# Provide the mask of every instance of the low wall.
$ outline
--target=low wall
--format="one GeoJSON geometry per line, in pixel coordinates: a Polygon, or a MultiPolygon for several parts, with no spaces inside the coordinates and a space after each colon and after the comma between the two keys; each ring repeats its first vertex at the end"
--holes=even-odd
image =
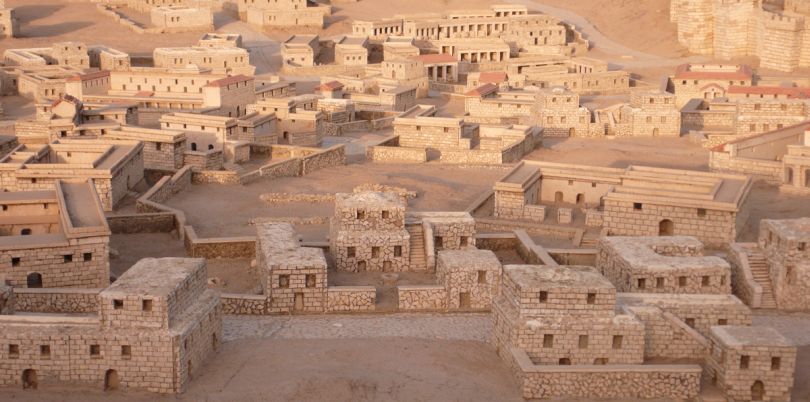
{"type": "Polygon", "coordinates": [[[551,257],[561,265],[577,265],[596,266],[596,261],[597,249],[545,249],[551,257]]]}
{"type": "Polygon", "coordinates": [[[527,399],[570,398],[604,398],[627,399],[631,398],[688,400],[697,397],[700,391],[701,366],[695,364],[661,365],[534,365],[524,351],[512,348],[511,352],[520,372],[523,397],[527,399]]]}
{"type": "Polygon", "coordinates": [[[264,193],[266,194],[261,194],[259,198],[263,201],[272,204],[278,204],[300,202],[311,203],[334,202],[335,198],[335,194],[324,194],[290,193],[264,193]]]}
{"type": "Polygon", "coordinates": [[[164,213],[174,215],[174,227],[178,232],[182,240],[184,232],[182,229],[185,225],[186,220],[184,212],[180,210],[169,207],[163,204],[177,193],[191,185],[193,171],[190,166],[186,166],[178,170],[173,176],[165,176],[162,178],[136,201],[136,210],[139,214],[156,213],[164,213]]]}
{"type": "Polygon", "coordinates": [[[733,157],[727,152],[712,151],[710,154],[710,160],[709,167],[714,171],[758,176],[769,182],[774,183],[781,184],[783,172],[783,164],[779,161],[775,161],[737,157],[733,157]]]}
{"type": "Polygon", "coordinates": [[[192,177],[192,183],[197,184],[228,184],[233,185],[242,183],[238,174],[236,171],[222,170],[207,170],[205,171],[194,171],[192,177]]]}
{"type": "Polygon", "coordinates": [[[511,221],[487,218],[476,218],[476,232],[498,232],[511,231],[517,229],[522,229],[530,233],[552,237],[572,240],[578,236],[583,230],[567,227],[516,221],[511,221]]]}
{"type": "Polygon", "coordinates": [[[376,288],[373,286],[331,286],[327,288],[327,312],[345,312],[372,311],[375,309],[376,297],[376,288]]]}
{"type": "Polygon", "coordinates": [[[727,259],[731,267],[731,284],[733,294],[751,308],[761,308],[763,290],[760,284],[754,280],[749,263],[745,247],[756,247],[756,243],[731,243],[728,250],[727,259]]]}
{"type": "Polygon", "coordinates": [[[446,289],[440,285],[401,285],[397,287],[399,311],[438,311],[447,309],[446,303],[447,295],[446,289]]]}
{"type": "Polygon", "coordinates": [[[421,148],[410,148],[390,146],[368,146],[366,153],[366,160],[370,162],[383,163],[426,163],[428,158],[427,154],[427,149],[421,148]]]}
{"type": "Polygon", "coordinates": [[[184,242],[187,256],[191,258],[205,258],[209,259],[218,258],[253,258],[255,255],[255,248],[256,238],[252,236],[238,237],[206,238],[198,238],[192,226],[184,226],[185,238],[184,242]]]}
{"type": "Polygon", "coordinates": [[[326,149],[301,158],[301,168],[300,175],[305,175],[324,168],[343,165],[346,163],[345,145],[339,144],[326,149]]]}
{"type": "Polygon", "coordinates": [[[98,312],[99,305],[98,296],[102,289],[51,288],[16,288],[13,290],[15,297],[15,311],[20,312],[45,313],[94,313],[98,312]]]}
{"type": "Polygon", "coordinates": [[[263,295],[231,294],[224,293],[220,295],[221,304],[224,314],[241,315],[263,315],[267,314],[267,297],[263,295]]]}
{"type": "Polygon", "coordinates": [[[111,231],[114,234],[152,233],[169,233],[176,229],[175,224],[175,214],[168,212],[155,212],[151,213],[107,216],[107,221],[111,231]]]}
{"type": "Polygon", "coordinates": [[[517,236],[513,233],[491,233],[489,234],[476,234],[475,239],[475,244],[478,249],[494,251],[505,250],[515,250],[517,247],[517,236]]]}

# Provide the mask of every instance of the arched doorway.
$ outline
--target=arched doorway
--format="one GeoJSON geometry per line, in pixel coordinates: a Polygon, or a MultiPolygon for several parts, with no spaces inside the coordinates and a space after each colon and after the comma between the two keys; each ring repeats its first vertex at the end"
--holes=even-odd
{"type": "Polygon", "coordinates": [[[27,287],[30,288],[42,288],[42,278],[41,274],[37,272],[34,272],[27,275],[27,287]]]}
{"type": "Polygon", "coordinates": [[[757,380],[753,384],[751,388],[751,401],[762,401],[764,397],[765,390],[764,389],[764,385],[762,381],[757,380]]]}
{"type": "Polygon", "coordinates": [[[789,167],[787,167],[785,171],[785,184],[793,184],[793,168],[789,167]]]}
{"type": "Polygon", "coordinates": [[[196,151],[197,149],[197,145],[196,143],[192,143],[191,145],[191,149],[192,151],[196,151]]]}
{"type": "Polygon", "coordinates": [[[36,370],[32,369],[25,369],[22,374],[22,381],[23,389],[36,389],[38,385],[38,382],[36,370]]]}
{"type": "Polygon", "coordinates": [[[104,391],[118,390],[120,382],[119,377],[116,370],[110,369],[105,372],[104,387],[104,391]]]}
{"type": "Polygon", "coordinates": [[[664,219],[659,222],[659,236],[671,236],[674,234],[675,228],[674,222],[668,219],[664,219]]]}
{"type": "Polygon", "coordinates": [[[576,128],[573,128],[573,127],[569,129],[569,137],[575,137],[576,135],[576,128]]]}
{"type": "Polygon", "coordinates": [[[659,128],[655,128],[653,129],[653,133],[652,135],[654,136],[658,136],[659,134],[659,128]]]}
{"type": "Polygon", "coordinates": [[[585,195],[581,193],[576,195],[576,203],[581,206],[585,204],[585,195]]]}
{"type": "Polygon", "coordinates": [[[562,203],[564,200],[563,193],[559,191],[555,193],[555,202],[558,203],[562,203]]]}

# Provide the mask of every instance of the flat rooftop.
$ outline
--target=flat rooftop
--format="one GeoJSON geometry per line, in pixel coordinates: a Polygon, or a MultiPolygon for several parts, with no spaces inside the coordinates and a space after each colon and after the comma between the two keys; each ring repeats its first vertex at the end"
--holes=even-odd
{"type": "Polygon", "coordinates": [[[761,326],[713,326],[710,330],[712,334],[722,341],[726,345],[733,347],[744,347],[748,346],[755,347],[759,346],[772,347],[795,347],[795,345],[774,328],[761,326]]]}
{"type": "Polygon", "coordinates": [[[197,271],[205,267],[205,259],[181,258],[146,258],[139,261],[123,274],[109,287],[100,293],[103,295],[134,295],[167,296],[172,293],[190,276],[197,271]]]}
{"type": "Polygon", "coordinates": [[[806,217],[804,218],[777,220],[773,220],[769,219],[763,220],[761,224],[767,225],[774,229],[779,235],[782,238],[789,241],[804,242],[810,242],[810,218],[806,217]]]}
{"type": "Polygon", "coordinates": [[[534,265],[508,265],[504,267],[504,273],[514,282],[524,289],[567,288],[582,290],[596,288],[605,288],[614,289],[613,284],[596,270],[596,268],[588,266],[556,266],[534,265]]]}

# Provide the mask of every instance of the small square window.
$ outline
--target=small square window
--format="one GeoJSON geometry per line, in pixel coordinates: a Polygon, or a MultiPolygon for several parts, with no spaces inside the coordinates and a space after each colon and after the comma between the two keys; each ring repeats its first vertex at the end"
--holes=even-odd
{"type": "Polygon", "coordinates": [[[727,325],[728,322],[727,319],[721,318],[722,319],[718,319],[717,325],[727,325]]]}
{"type": "Polygon", "coordinates": [[[747,369],[749,368],[750,356],[746,355],[742,355],[740,358],[740,362],[739,367],[741,369],[747,369]]]}
{"type": "Polygon", "coordinates": [[[12,257],[11,261],[12,265],[12,267],[18,267],[20,266],[21,258],[19,257],[12,257]]]}
{"type": "Polygon", "coordinates": [[[580,335],[579,338],[578,345],[579,349],[586,349],[588,348],[589,338],[588,340],[588,335],[580,335]]]}
{"type": "Polygon", "coordinates": [[[540,302],[546,302],[548,298],[548,293],[545,291],[541,291],[539,292],[539,296],[538,298],[540,302]]]}
{"type": "Polygon", "coordinates": [[[435,236],[434,239],[434,248],[438,249],[439,248],[443,247],[443,237],[439,236],[435,236]]]}
{"type": "Polygon", "coordinates": [[[681,277],[678,277],[678,283],[679,287],[683,287],[687,286],[687,277],[683,276],[679,276],[681,277]]]}
{"type": "Polygon", "coordinates": [[[554,336],[551,334],[544,334],[543,341],[543,347],[546,348],[552,348],[553,346],[554,340],[554,336]]]}
{"type": "Polygon", "coordinates": [[[354,258],[356,254],[356,248],[354,247],[347,247],[346,252],[347,250],[347,257],[350,258],[354,258]]]}
{"type": "Polygon", "coordinates": [[[388,211],[382,211],[381,214],[381,218],[384,219],[389,219],[390,215],[390,212],[388,211]]]}
{"type": "Polygon", "coordinates": [[[659,278],[656,278],[656,288],[660,289],[665,287],[665,278],[661,277],[657,277],[659,278]]]}
{"type": "Polygon", "coordinates": [[[704,208],[698,208],[697,211],[697,216],[700,217],[705,217],[706,215],[707,210],[704,208]]]}
{"type": "Polygon", "coordinates": [[[694,328],[695,326],[695,319],[693,318],[687,318],[686,317],[685,322],[689,327],[694,328]]]}
{"type": "Polygon", "coordinates": [[[646,285],[646,279],[644,278],[638,278],[637,281],[637,288],[640,289],[645,289],[646,285]]]}
{"type": "Polygon", "coordinates": [[[612,348],[615,349],[622,349],[623,337],[622,335],[614,335],[612,339],[612,348]]]}
{"type": "Polygon", "coordinates": [[[153,300],[149,299],[146,299],[142,300],[142,311],[148,312],[152,311],[153,305],[153,300]]]}
{"type": "Polygon", "coordinates": [[[486,284],[487,282],[487,272],[483,270],[479,270],[478,272],[477,270],[477,278],[478,284],[486,284]]]}
{"type": "Polygon", "coordinates": [[[131,346],[129,345],[122,345],[121,348],[121,353],[122,357],[126,358],[130,358],[131,356],[131,346]]]}
{"type": "Polygon", "coordinates": [[[92,261],[92,253],[88,253],[90,252],[86,253],[83,253],[83,261],[87,262],[92,261]]]}
{"type": "Polygon", "coordinates": [[[50,345],[40,345],[40,356],[43,358],[50,358],[51,348],[50,350],[50,345]]]}
{"type": "Polygon", "coordinates": [[[113,306],[115,310],[123,309],[124,305],[124,303],[122,299],[114,299],[113,302],[113,306]]]}
{"type": "Polygon", "coordinates": [[[73,255],[71,254],[66,254],[68,255],[63,255],[63,262],[66,263],[71,263],[73,260],[73,255]]]}
{"type": "Polygon", "coordinates": [[[359,220],[365,219],[365,211],[363,210],[357,210],[356,213],[356,219],[359,220]]]}
{"type": "Polygon", "coordinates": [[[305,279],[306,282],[305,285],[308,288],[312,288],[316,287],[316,275],[314,274],[306,274],[305,279]]]}
{"type": "Polygon", "coordinates": [[[701,286],[706,287],[710,285],[710,277],[708,276],[702,276],[701,279],[701,286]]]}
{"type": "Polygon", "coordinates": [[[587,304],[595,304],[596,298],[596,294],[594,293],[588,293],[587,296],[586,301],[587,299],[587,304]]]}
{"type": "Polygon", "coordinates": [[[771,360],[771,370],[779,370],[781,365],[781,358],[779,357],[772,357],[771,360]]]}
{"type": "Polygon", "coordinates": [[[289,282],[290,276],[286,274],[282,275],[279,275],[278,282],[279,288],[289,288],[289,282]]]}
{"type": "Polygon", "coordinates": [[[8,345],[8,350],[9,358],[18,358],[19,356],[19,345],[17,344],[12,344],[8,345]]]}
{"type": "Polygon", "coordinates": [[[468,237],[466,236],[461,236],[460,239],[460,247],[467,247],[468,245],[468,237]]]}
{"type": "Polygon", "coordinates": [[[402,246],[394,246],[394,257],[402,257],[402,246]]]}
{"type": "Polygon", "coordinates": [[[100,357],[101,353],[100,345],[90,345],[90,355],[94,357],[100,357]]]}
{"type": "Polygon", "coordinates": [[[642,210],[642,203],[633,203],[633,209],[636,210],[642,210]]]}
{"type": "Polygon", "coordinates": [[[371,257],[374,258],[378,258],[380,253],[380,247],[376,246],[372,246],[371,251],[371,257]]]}

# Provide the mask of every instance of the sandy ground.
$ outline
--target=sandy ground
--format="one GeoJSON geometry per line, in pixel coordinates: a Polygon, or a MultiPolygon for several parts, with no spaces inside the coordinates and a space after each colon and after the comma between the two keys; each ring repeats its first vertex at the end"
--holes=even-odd
{"type": "Polygon", "coordinates": [[[435,164],[411,165],[389,164],[367,164],[363,163],[323,169],[304,177],[264,180],[245,186],[195,185],[173,197],[167,204],[185,211],[189,224],[193,225],[199,236],[230,236],[253,235],[256,229],[247,223],[253,218],[262,217],[297,216],[301,217],[330,216],[332,212],[331,203],[315,203],[268,204],[258,200],[262,193],[321,193],[350,192],[357,186],[368,183],[382,183],[418,192],[418,197],[410,201],[409,208],[415,211],[462,211],[484,192],[492,188],[494,183],[508,172],[509,167],[463,167],[435,164]],[[211,213],[211,211],[229,211],[226,213],[211,213]]]}

